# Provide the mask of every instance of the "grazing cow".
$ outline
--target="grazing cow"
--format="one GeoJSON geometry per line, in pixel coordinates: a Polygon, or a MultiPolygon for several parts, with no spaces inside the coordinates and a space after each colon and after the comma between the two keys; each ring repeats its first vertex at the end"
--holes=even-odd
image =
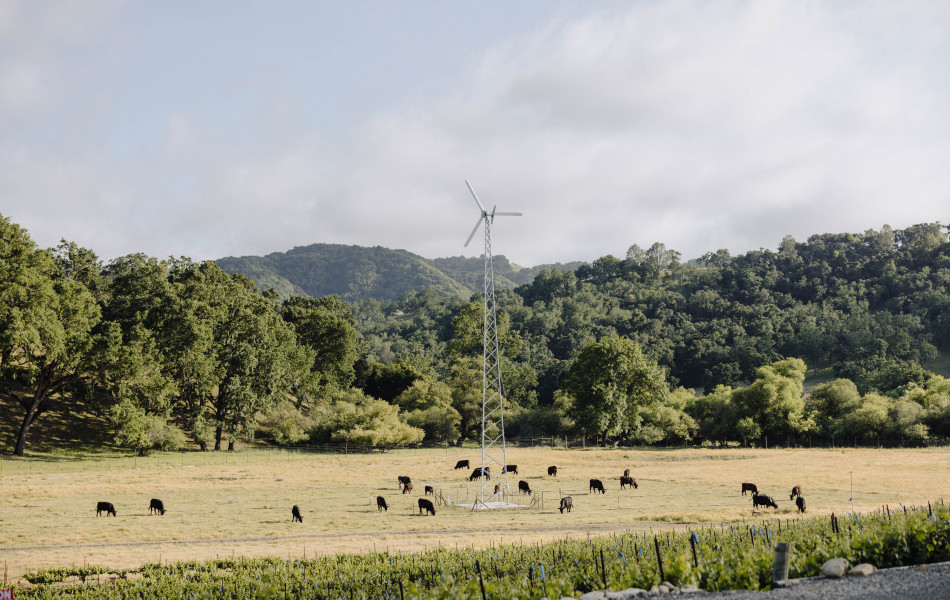
{"type": "Polygon", "coordinates": [[[777,509],[777,505],[771,497],[763,494],[753,493],[752,498],[753,506],[753,510],[759,506],[771,507],[777,509]]]}
{"type": "Polygon", "coordinates": [[[639,487],[635,479],[624,474],[620,479],[621,488],[624,489],[627,485],[635,489],[639,487]]]}
{"type": "Polygon", "coordinates": [[[413,489],[413,485],[411,482],[407,482],[403,487],[402,494],[411,493],[412,489],[413,489]]]}
{"type": "Polygon", "coordinates": [[[789,499],[792,500],[797,496],[800,497],[802,494],[801,485],[797,485],[792,488],[791,493],[789,499]]]}
{"type": "Polygon", "coordinates": [[[742,483],[741,486],[742,495],[746,495],[746,491],[752,491],[753,495],[758,493],[756,484],[750,483],[742,483]]]}
{"type": "Polygon", "coordinates": [[[547,470],[547,474],[550,476],[556,476],[557,474],[557,467],[555,466],[549,466],[547,470]]]}
{"type": "Polygon", "coordinates": [[[434,490],[433,486],[426,485],[425,487],[424,485],[424,495],[430,495],[430,494],[434,496],[434,490]]]}
{"type": "Polygon", "coordinates": [[[388,512],[388,507],[385,498],[382,496],[377,496],[376,502],[378,511],[382,511],[384,510],[388,512]]]}
{"type": "Polygon", "coordinates": [[[435,516],[435,509],[433,504],[429,499],[419,498],[418,503],[419,509],[421,514],[431,513],[431,515],[435,516]]]}
{"type": "Polygon", "coordinates": [[[161,500],[152,498],[150,502],[149,510],[150,514],[159,513],[160,515],[164,515],[166,511],[161,500]]]}
{"type": "Polygon", "coordinates": [[[292,508],[292,522],[302,522],[302,516],[298,505],[294,505],[292,508]]]}
{"type": "Polygon", "coordinates": [[[502,474],[509,473],[518,474],[518,465],[509,464],[504,466],[503,467],[501,472],[502,474]]]}
{"type": "Polygon", "coordinates": [[[800,513],[804,513],[806,509],[806,505],[803,496],[799,495],[798,495],[795,501],[800,513]]]}
{"type": "Polygon", "coordinates": [[[518,483],[519,492],[524,494],[531,495],[532,492],[527,481],[521,479],[518,483]]]}
{"type": "Polygon", "coordinates": [[[590,486],[589,493],[595,491],[599,491],[603,494],[606,493],[602,482],[598,479],[590,479],[590,486]]]}
{"type": "Polygon", "coordinates": [[[566,508],[567,512],[571,512],[572,507],[573,503],[572,501],[572,497],[568,496],[564,496],[566,497],[561,498],[559,509],[562,515],[566,508]]]}
{"type": "Polygon", "coordinates": [[[406,485],[411,483],[411,480],[409,476],[398,476],[398,478],[399,486],[402,487],[406,485]]]}
{"type": "MultiPolygon", "coordinates": [[[[481,477],[482,477],[482,467],[475,467],[470,477],[470,481],[473,481],[481,477]]],[[[490,467],[484,467],[484,474],[486,478],[490,476],[490,467]]]]}
{"type": "Polygon", "coordinates": [[[118,515],[112,503],[108,502],[97,502],[97,510],[96,512],[98,517],[103,512],[105,512],[107,516],[110,514],[115,517],[118,515]]]}
{"type": "Polygon", "coordinates": [[[469,460],[458,460],[454,468],[455,468],[455,470],[466,468],[464,469],[470,468],[470,465],[469,460]]]}

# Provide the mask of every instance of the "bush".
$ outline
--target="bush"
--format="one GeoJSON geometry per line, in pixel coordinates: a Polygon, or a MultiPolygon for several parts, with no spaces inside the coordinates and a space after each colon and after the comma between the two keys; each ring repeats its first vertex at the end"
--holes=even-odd
{"type": "Polygon", "coordinates": [[[344,442],[370,446],[418,443],[424,438],[425,432],[421,429],[409,425],[400,420],[398,407],[391,405],[387,402],[366,396],[358,388],[336,393],[331,405],[325,408],[310,434],[315,441],[344,442]]]}
{"type": "Polygon", "coordinates": [[[147,414],[145,409],[129,400],[125,400],[111,408],[110,418],[115,428],[115,443],[119,446],[136,450],[142,455],[153,449],[159,449],[167,451],[180,449],[185,443],[185,435],[179,428],[168,422],[165,416],[157,414],[147,414]]]}
{"type": "Polygon", "coordinates": [[[290,402],[286,400],[269,411],[258,416],[257,421],[257,430],[265,439],[269,439],[279,445],[295,444],[308,438],[308,430],[312,428],[314,422],[305,415],[290,402]]]}

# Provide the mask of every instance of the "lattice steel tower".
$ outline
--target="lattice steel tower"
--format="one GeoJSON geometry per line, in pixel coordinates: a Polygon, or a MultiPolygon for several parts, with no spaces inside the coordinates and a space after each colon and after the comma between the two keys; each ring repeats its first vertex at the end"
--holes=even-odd
{"type": "Polygon", "coordinates": [[[480,225],[484,224],[485,249],[484,254],[485,267],[483,297],[483,368],[482,405],[482,430],[481,434],[482,456],[482,473],[479,499],[484,504],[486,500],[507,501],[510,488],[505,470],[506,464],[504,422],[504,389],[502,384],[501,361],[498,338],[491,240],[491,227],[495,216],[521,216],[521,212],[496,212],[496,206],[489,214],[478,198],[471,185],[466,181],[467,186],[481,211],[481,215],[465,244],[467,248],[480,225]],[[500,489],[501,498],[495,495],[495,487],[503,477],[503,484],[500,489]]]}

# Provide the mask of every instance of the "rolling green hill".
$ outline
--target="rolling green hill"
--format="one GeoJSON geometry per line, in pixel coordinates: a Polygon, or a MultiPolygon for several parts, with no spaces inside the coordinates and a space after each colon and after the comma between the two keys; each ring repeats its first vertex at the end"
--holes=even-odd
{"type": "MultiPolygon", "coordinates": [[[[347,301],[370,299],[385,301],[396,300],[406,291],[431,289],[442,295],[467,298],[482,289],[484,262],[482,258],[457,257],[428,259],[404,250],[332,244],[315,244],[263,256],[226,257],[215,261],[227,273],[242,273],[251,279],[262,289],[274,289],[283,297],[294,295],[307,295],[317,297],[334,294],[347,301]]],[[[579,262],[525,268],[512,264],[503,256],[496,256],[494,263],[495,284],[498,289],[505,289],[531,282],[543,267],[572,270],[585,263],[579,262]]]]}

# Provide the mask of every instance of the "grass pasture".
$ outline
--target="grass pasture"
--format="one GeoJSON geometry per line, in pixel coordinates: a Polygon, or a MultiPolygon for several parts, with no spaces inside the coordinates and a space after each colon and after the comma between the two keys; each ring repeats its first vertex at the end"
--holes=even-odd
{"type": "Polygon", "coordinates": [[[891,509],[950,498],[950,449],[651,450],[619,449],[558,450],[509,448],[507,461],[518,465],[520,475],[511,475],[510,486],[516,491],[519,478],[528,481],[540,502],[531,508],[473,512],[469,508],[477,493],[477,484],[468,482],[469,471],[452,469],[457,459],[479,460],[477,448],[438,450],[410,450],[373,454],[328,455],[271,451],[157,454],[147,458],[118,457],[77,460],[50,457],[0,461],[0,551],[12,579],[37,568],[93,564],[119,569],[157,561],[200,560],[222,556],[275,556],[297,558],[307,555],[382,550],[416,551],[435,546],[483,546],[683,525],[796,516],[787,494],[793,485],[802,485],[810,515],[851,512],[851,476],[853,472],[854,509],[864,513],[889,504],[891,509]],[[740,482],[754,482],[779,503],[779,510],[753,516],[749,497],[740,496],[740,482]],[[433,485],[453,505],[437,507],[436,517],[419,517],[416,501],[425,485],[433,485]],[[114,503],[119,517],[95,517],[95,504],[102,499],[114,503]],[[620,490],[619,477],[626,467],[641,485],[638,490],[620,490]],[[416,488],[410,495],[399,494],[396,475],[410,475],[416,488]],[[148,505],[152,497],[163,499],[168,512],[165,516],[149,516],[148,505]],[[561,494],[574,496],[573,513],[559,515],[556,505],[561,494]],[[607,494],[588,495],[588,479],[603,479],[607,494]],[[375,496],[385,495],[391,509],[380,514],[375,507],[375,496]],[[290,507],[300,504],[305,522],[291,523],[290,507]],[[548,465],[558,465],[558,478],[545,476],[548,465]]]}

